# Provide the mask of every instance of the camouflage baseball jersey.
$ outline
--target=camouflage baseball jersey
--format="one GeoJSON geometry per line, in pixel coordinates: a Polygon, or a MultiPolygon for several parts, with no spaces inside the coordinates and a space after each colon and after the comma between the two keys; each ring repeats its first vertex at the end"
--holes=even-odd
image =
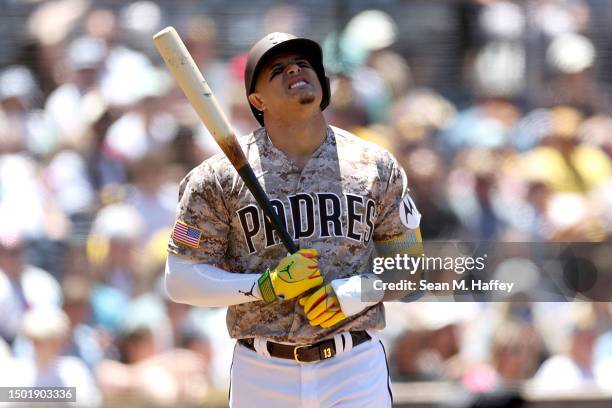
{"type": "MultiPolygon", "coordinates": [[[[370,265],[374,241],[385,241],[404,234],[414,227],[401,218],[401,207],[413,203],[408,195],[406,176],[390,153],[341,129],[328,127],[326,137],[301,172],[270,140],[263,127],[239,139],[249,162],[277,212],[300,247],[315,247],[320,253],[319,266],[326,282],[372,271],[370,265]]],[[[214,264],[233,273],[259,273],[274,267],[287,252],[241,179],[224,155],[220,154],[207,160],[190,172],[181,183],[176,221],[198,232],[199,240],[192,244],[184,240],[169,239],[169,252],[184,255],[197,262],[214,264]]],[[[227,324],[230,336],[234,338],[263,337],[276,341],[307,344],[346,330],[382,329],[385,324],[383,303],[378,304],[327,329],[310,326],[296,299],[268,304],[260,300],[228,307],[227,324]]]]}

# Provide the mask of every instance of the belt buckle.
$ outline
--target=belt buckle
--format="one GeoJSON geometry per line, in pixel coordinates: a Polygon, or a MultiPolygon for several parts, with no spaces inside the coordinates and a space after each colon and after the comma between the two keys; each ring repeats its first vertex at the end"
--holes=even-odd
{"type": "Polygon", "coordinates": [[[300,350],[298,349],[310,347],[310,345],[297,345],[299,346],[295,346],[293,352],[294,356],[294,360],[298,363],[302,364],[307,362],[299,360],[298,351],[300,350]]]}

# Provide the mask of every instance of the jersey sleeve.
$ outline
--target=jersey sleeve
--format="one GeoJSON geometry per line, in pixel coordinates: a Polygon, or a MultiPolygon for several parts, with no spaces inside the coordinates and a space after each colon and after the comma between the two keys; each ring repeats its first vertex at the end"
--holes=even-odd
{"type": "Polygon", "coordinates": [[[182,180],[179,190],[179,199],[175,223],[169,240],[168,252],[185,256],[197,262],[213,264],[220,262],[227,249],[230,224],[229,213],[225,205],[225,195],[212,167],[209,163],[205,162],[193,170],[182,180]]]}
{"type": "Polygon", "coordinates": [[[375,243],[390,241],[403,237],[410,237],[416,240],[420,241],[420,230],[419,230],[421,215],[418,210],[414,201],[410,195],[407,185],[407,178],[404,171],[393,157],[389,154],[389,164],[386,166],[389,170],[382,182],[386,182],[382,190],[382,196],[380,200],[380,211],[376,219],[374,234],[374,239],[375,243]]]}

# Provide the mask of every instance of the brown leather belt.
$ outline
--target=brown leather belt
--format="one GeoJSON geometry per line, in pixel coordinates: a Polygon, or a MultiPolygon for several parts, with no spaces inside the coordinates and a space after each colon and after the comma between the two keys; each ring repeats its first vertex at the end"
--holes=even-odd
{"type": "MultiPolygon", "coordinates": [[[[300,363],[312,362],[329,359],[336,355],[335,340],[332,338],[309,345],[288,345],[267,341],[267,349],[271,356],[274,357],[294,360],[300,363]]],[[[351,331],[350,334],[352,339],[353,347],[372,339],[366,331],[351,331]]],[[[253,338],[239,339],[238,343],[254,351],[255,351],[254,342],[253,338]]]]}

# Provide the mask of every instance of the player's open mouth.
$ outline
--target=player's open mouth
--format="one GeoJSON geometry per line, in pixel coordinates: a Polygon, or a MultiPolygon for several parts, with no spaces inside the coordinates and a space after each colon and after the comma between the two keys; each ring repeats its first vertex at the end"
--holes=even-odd
{"type": "Polygon", "coordinates": [[[289,85],[289,89],[294,89],[304,87],[308,85],[308,82],[304,80],[301,80],[289,85]]]}

